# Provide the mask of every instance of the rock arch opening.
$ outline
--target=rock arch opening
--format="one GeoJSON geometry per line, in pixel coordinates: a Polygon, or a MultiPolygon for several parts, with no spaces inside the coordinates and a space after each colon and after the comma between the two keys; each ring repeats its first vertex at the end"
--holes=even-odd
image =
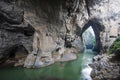
{"type": "Polygon", "coordinates": [[[82,37],[84,44],[85,48],[88,49],[93,49],[96,43],[95,36],[95,34],[91,26],[89,28],[85,30],[82,36],[82,37]]]}
{"type": "MultiPolygon", "coordinates": [[[[104,26],[101,25],[100,23],[94,20],[90,20],[84,25],[80,34],[81,38],[83,34],[89,28],[91,27],[92,28],[95,36],[95,43],[93,48],[93,51],[97,51],[97,52],[100,52],[102,48],[101,39],[100,39],[100,32],[104,30],[104,26]]],[[[82,42],[84,39],[82,38],[82,42]]],[[[88,36],[91,37],[91,36],[88,36]]],[[[89,34],[90,35],[90,34],[89,34]]]]}

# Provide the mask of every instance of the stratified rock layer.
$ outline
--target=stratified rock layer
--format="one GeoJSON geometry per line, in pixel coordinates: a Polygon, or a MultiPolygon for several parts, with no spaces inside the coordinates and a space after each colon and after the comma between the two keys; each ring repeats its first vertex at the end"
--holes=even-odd
{"type": "Polygon", "coordinates": [[[0,1],[0,58],[1,62],[0,63],[8,58],[13,54],[13,56],[16,52],[16,50],[14,49],[16,49],[20,46],[24,47],[28,52],[29,53],[31,51],[32,47],[33,36],[32,35],[34,34],[34,30],[31,25],[24,21],[24,14],[23,10],[19,9],[20,8],[15,7],[12,5],[11,4],[0,1]]]}

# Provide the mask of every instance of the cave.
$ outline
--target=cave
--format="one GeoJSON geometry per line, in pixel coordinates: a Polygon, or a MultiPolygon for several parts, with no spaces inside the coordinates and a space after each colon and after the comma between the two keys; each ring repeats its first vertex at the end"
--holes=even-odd
{"type": "Polygon", "coordinates": [[[9,53],[8,58],[9,59],[17,59],[22,58],[26,56],[27,56],[28,52],[24,46],[22,45],[16,45],[10,48],[9,48],[8,52],[9,51],[8,55],[9,53]]]}
{"type": "MultiPolygon", "coordinates": [[[[93,29],[95,37],[95,44],[93,48],[92,49],[93,51],[100,52],[102,48],[102,45],[100,39],[101,41],[100,36],[100,32],[103,31],[104,27],[99,23],[98,24],[97,20],[89,20],[83,27],[81,33],[80,34],[81,38],[83,34],[87,29],[91,27],[93,29]]],[[[82,41],[85,42],[83,40],[85,39],[82,38],[82,41]]],[[[93,45],[92,44],[92,46],[93,46],[93,45]]]]}

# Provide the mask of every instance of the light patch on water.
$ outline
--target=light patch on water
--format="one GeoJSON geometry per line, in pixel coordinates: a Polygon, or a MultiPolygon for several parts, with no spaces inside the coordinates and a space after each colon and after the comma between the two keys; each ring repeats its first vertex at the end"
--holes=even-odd
{"type": "Polygon", "coordinates": [[[88,65],[92,63],[92,59],[95,54],[94,53],[92,50],[85,50],[84,53],[84,55],[82,59],[82,67],[81,76],[80,80],[92,80],[91,76],[90,76],[92,69],[92,68],[88,65]]]}
{"type": "Polygon", "coordinates": [[[92,68],[88,66],[82,70],[82,80],[92,80],[92,78],[90,76],[92,69],[92,68]]]}

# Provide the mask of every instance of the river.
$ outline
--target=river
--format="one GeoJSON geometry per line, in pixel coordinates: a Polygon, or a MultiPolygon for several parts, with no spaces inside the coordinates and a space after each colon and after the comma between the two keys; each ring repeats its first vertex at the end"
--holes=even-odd
{"type": "Polygon", "coordinates": [[[65,62],[56,63],[47,67],[42,68],[38,69],[29,69],[18,67],[14,68],[12,67],[0,68],[0,80],[92,80],[90,76],[90,73],[92,69],[87,65],[91,63],[92,63],[92,57],[96,55],[98,53],[91,51],[93,50],[86,50],[82,53],[79,53],[78,55],[78,59],[73,61],[65,62]]]}

